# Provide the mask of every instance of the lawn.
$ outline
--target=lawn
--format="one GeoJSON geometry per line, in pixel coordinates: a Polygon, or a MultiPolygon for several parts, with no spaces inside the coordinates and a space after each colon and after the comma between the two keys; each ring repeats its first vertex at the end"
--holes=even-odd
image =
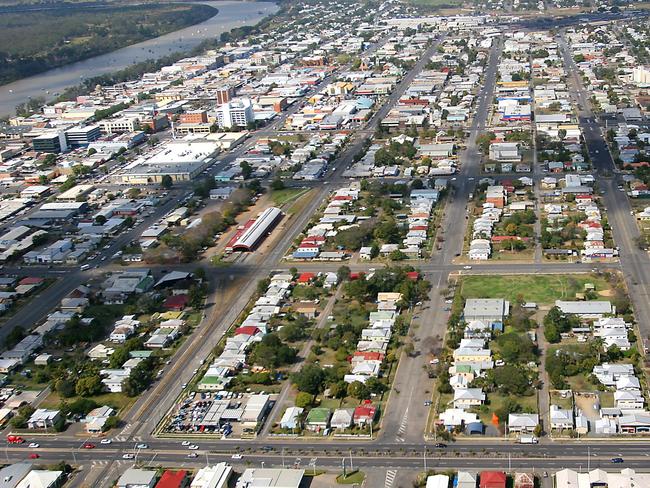
{"type": "MultiPolygon", "coordinates": [[[[118,410],[118,414],[127,411],[137,399],[137,397],[129,397],[125,394],[121,393],[105,393],[90,397],[84,397],[91,399],[100,405],[108,405],[118,410]]],[[[52,392],[39,406],[42,408],[49,408],[56,409],[60,407],[61,398],[57,392],[52,392]]],[[[65,401],[69,404],[80,398],[75,396],[75,397],[66,398],[65,401]]]]}
{"type": "Polygon", "coordinates": [[[281,190],[275,190],[271,192],[271,197],[275,205],[281,206],[297,199],[304,194],[311,190],[307,188],[286,188],[281,190]]]}
{"type": "Polygon", "coordinates": [[[535,302],[539,304],[552,304],[558,299],[574,299],[576,293],[583,292],[585,283],[592,283],[596,288],[597,292],[609,290],[609,285],[604,279],[594,275],[589,274],[549,275],[514,275],[480,276],[464,276],[461,281],[461,293],[464,298],[505,298],[514,302],[520,294],[525,302],[535,302]]]}
{"type": "Polygon", "coordinates": [[[339,475],[336,480],[338,484],[346,484],[350,485],[355,484],[361,485],[365,478],[365,474],[360,471],[354,471],[345,475],[339,475]]]}

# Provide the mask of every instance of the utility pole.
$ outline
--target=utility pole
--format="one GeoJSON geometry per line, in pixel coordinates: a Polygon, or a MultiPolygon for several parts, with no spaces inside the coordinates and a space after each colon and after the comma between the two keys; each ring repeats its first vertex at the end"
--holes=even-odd
{"type": "Polygon", "coordinates": [[[424,447],[423,454],[423,458],[424,472],[427,473],[427,464],[426,453],[427,449],[426,448],[426,444],[424,447]]]}

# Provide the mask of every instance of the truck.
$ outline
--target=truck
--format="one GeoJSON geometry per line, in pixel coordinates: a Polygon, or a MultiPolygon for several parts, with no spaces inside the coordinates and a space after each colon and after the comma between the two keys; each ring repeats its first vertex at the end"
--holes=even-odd
{"type": "Polygon", "coordinates": [[[520,436],[518,442],[520,444],[538,444],[539,441],[537,437],[533,436],[520,436]]]}
{"type": "Polygon", "coordinates": [[[11,444],[21,444],[25,442],[23,438],[20,436],[18,436],[10,434],[11,435],[7,435],[7,442],[11,444]]]}

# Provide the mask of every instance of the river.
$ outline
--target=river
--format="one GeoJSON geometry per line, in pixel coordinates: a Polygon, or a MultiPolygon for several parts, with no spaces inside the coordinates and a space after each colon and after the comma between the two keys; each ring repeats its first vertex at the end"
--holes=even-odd
{"type": "Polygon", "coordinates": [[[76,85],[84,78],[117,71],[144,60],[158,58],[179,51],[189,51],[205,39],[213,38],[235,27],[255,24],[263,18],[276,12],[279,7],[273,2],[252,2],[225,0],[200,2],[217,8],[219,12],[211,18],[201,23],[152,39],[128,46],[118,50],[44,72],[0,87],[0,115],[13,114],[16,105],[25,101],[30,97],[34,98],[41,96],[53,98],[55,92],[61,92],[67,87],[76,85]]]}

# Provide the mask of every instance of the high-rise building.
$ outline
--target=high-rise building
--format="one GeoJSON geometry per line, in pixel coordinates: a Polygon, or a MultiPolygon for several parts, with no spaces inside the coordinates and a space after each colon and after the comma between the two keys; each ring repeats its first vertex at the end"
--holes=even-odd
{"type": "Polygon", "coordinates": [[[221,106],[217,109],[217,119],[219,127],[226,128],[230,128],[235,126],[245,128],[249,123],[254,121],[254,112],[250,98],[239,98],[226,103],[221,106]]]}

